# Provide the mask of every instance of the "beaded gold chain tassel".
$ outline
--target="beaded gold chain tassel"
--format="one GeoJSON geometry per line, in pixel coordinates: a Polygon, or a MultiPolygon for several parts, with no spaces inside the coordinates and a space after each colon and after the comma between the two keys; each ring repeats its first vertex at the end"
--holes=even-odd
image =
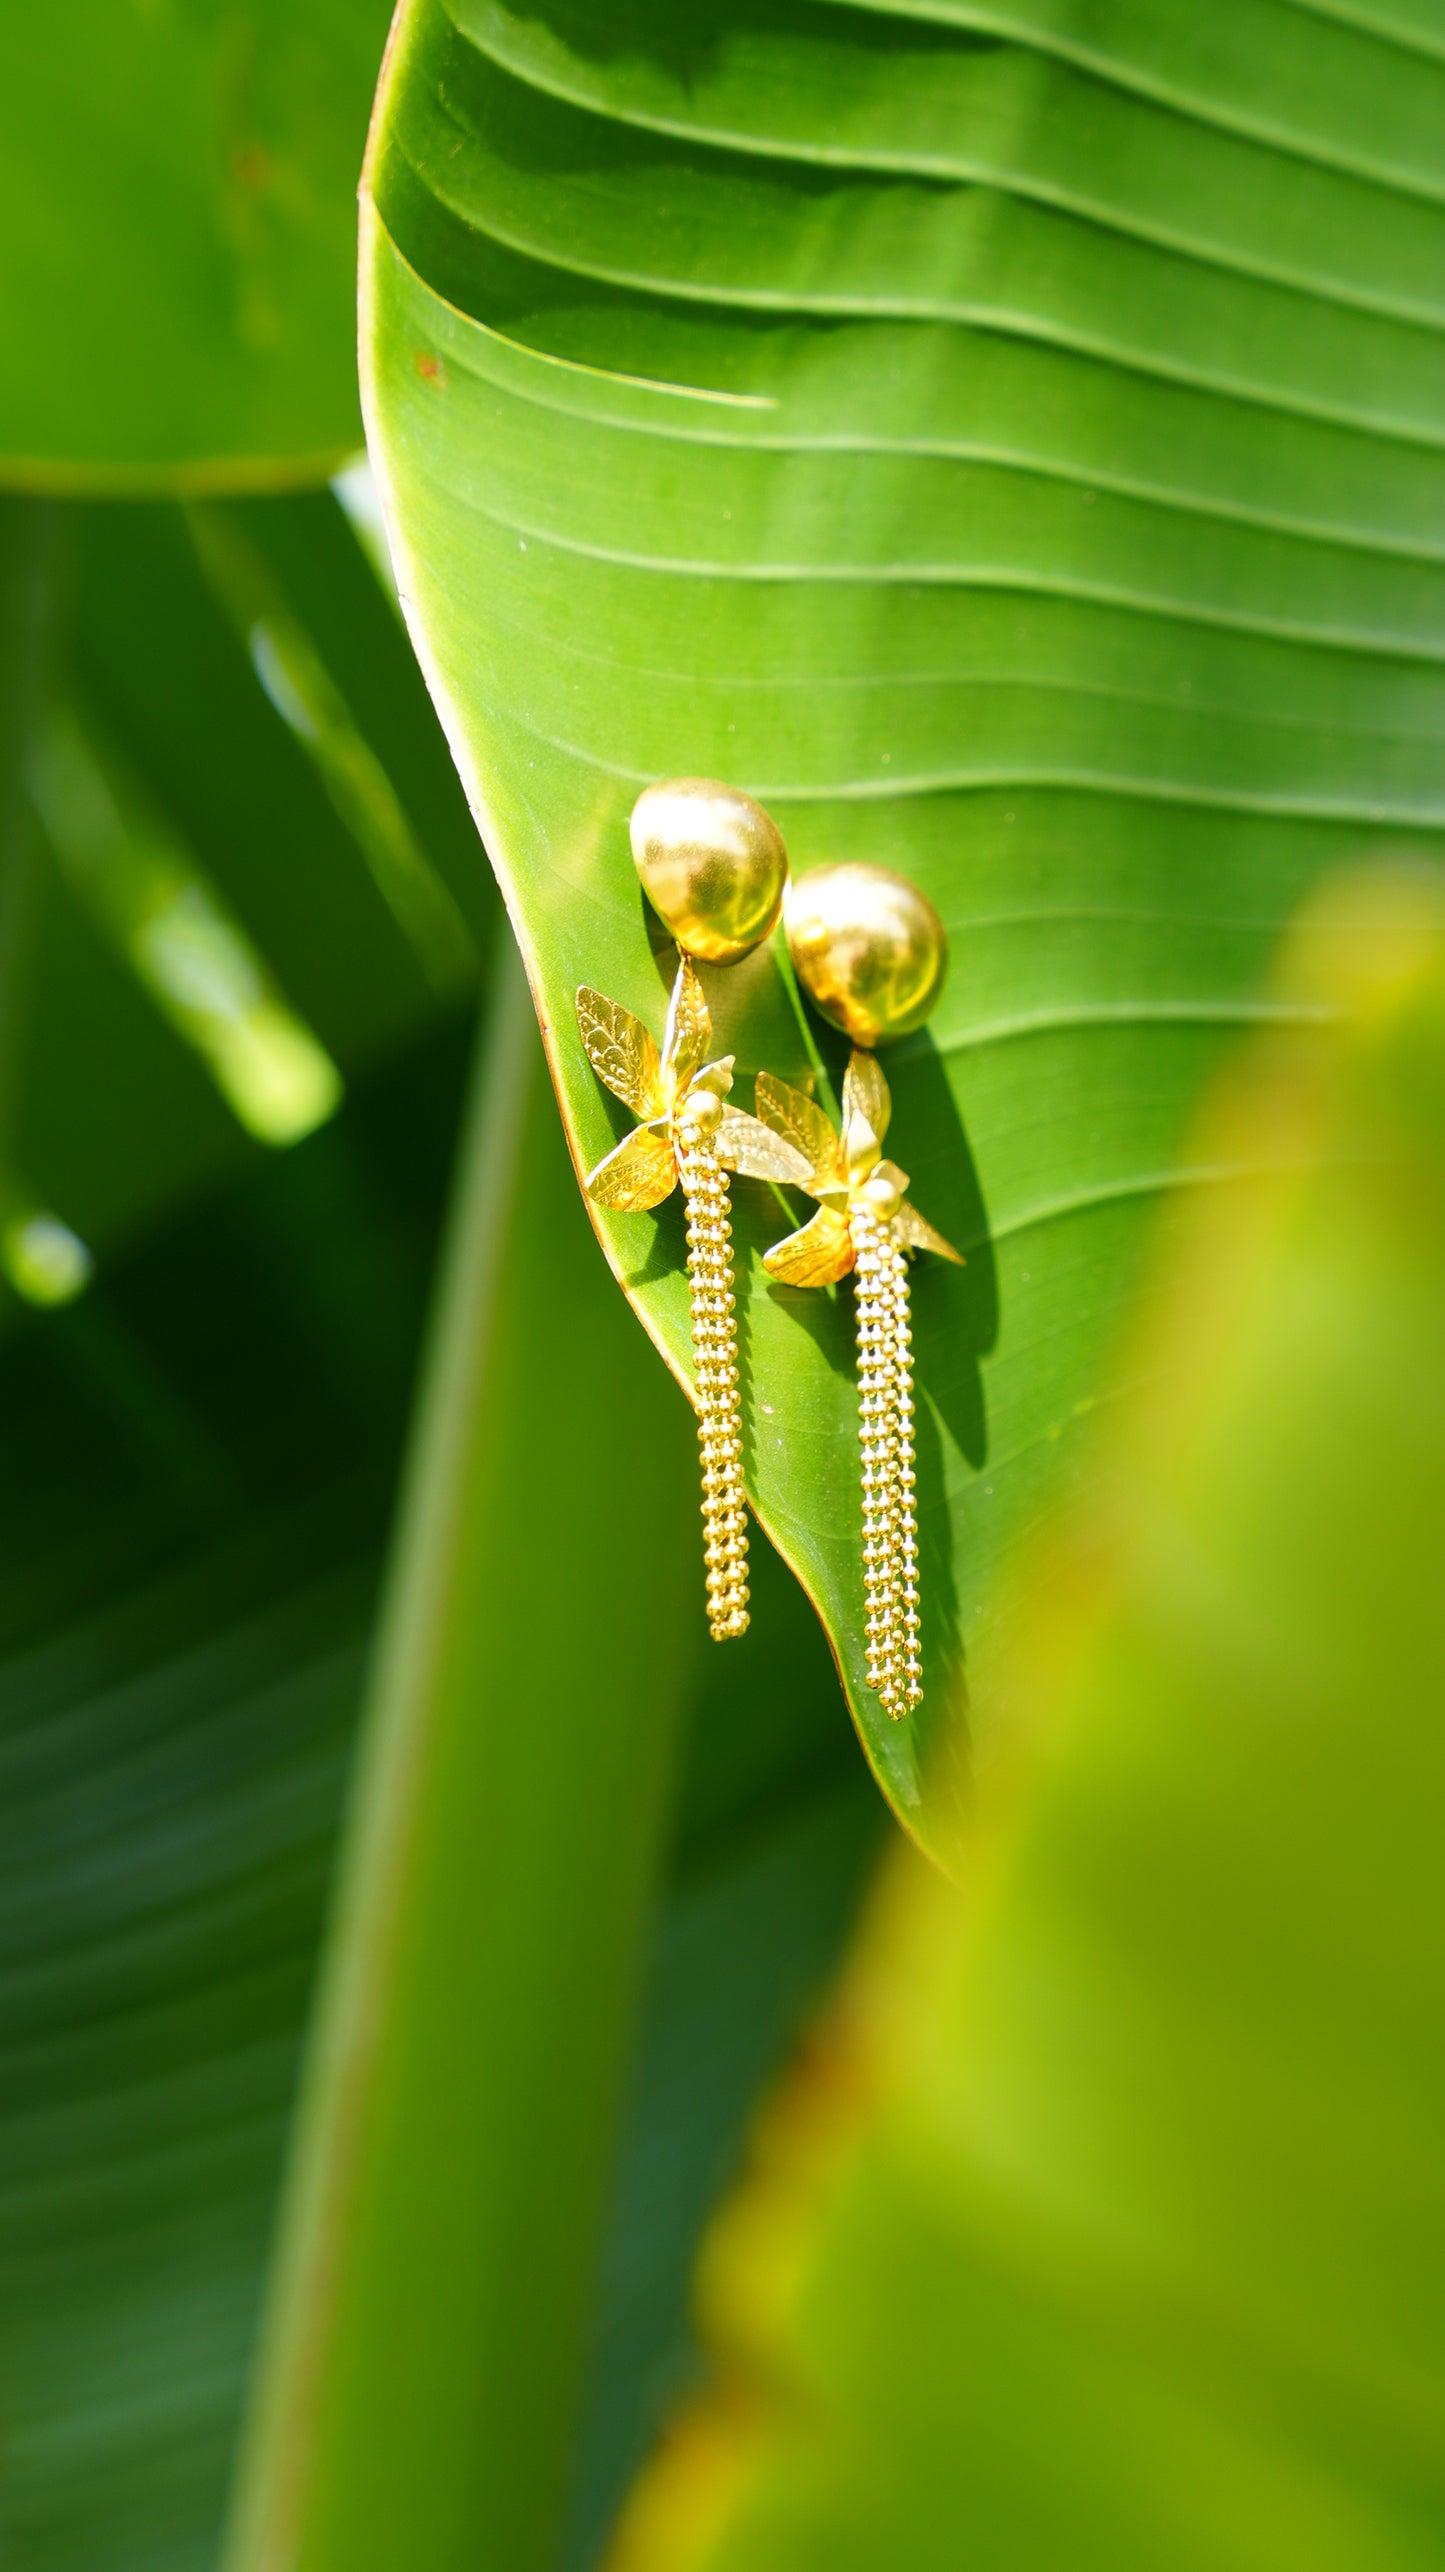
{"type": "Polygon", "coordinates": [[[593,1069],[639,1120],[638,1127],[596,1166],[585,1183],[595,1203],[620,1211],[650,1211],[681,1185],[686,1203],[690,1306],[701,1473],[707,1613],[712,1637],[720,1641],[743,1635],[749,1623],[748,1551],[729,1173],[776,1178],[785,1157],[777,1139],[759,1121],[728,1105],[734,1058],[707,1059],[712,1040],[708,1008],[692,956],[721,964],[736,961],[776,925],[787,871],[786,849],[770,817],[747,797],[717,781],[681,779],[648,789],[635,807],[631,827],[634,860],[648,896],[679,942],[679,961],[661,1050],[635,1015],[585,984],[577,993],[578,1026],[593,1069]]]}
{"type": "Polygon", "coordinates": [[[764,1072],[757,1081],[757,1116],[792,1151],[792,1181],[818,1199],[818,1211],[805,1226],[765,1253],[764,1264],[780,1281],[802,1286],[830,1284],[855,1274],[858,1356],[866,1679],[892,1718],[900,1719],[922,1702],[921,1607],[914,1426],[914,1378],[908,1254],[924,1248],[961,1265],[960,1256],[906,1201],[907,1175],[882,1154],[892,1110],[888,1086],[869,1047],[920,1025],[938,997],[946,968],[946,937],[937,915],[916,888],[887,869],[852,864],[814,870],[791,889],[787,905],[788,941],[801,980],[823,1012],[852,1036],[855,1045],[844,1081],[842,1131],[837,1133],[819,1103],[764,1072]]]}
{"type": "Polygon", "coordinates": [[[900,1521],[897,1472],[899,1450],[891,1252],[886,1234],[874,1218],[861,1212],[850,1221],[856,1276],[864,1583],[867,1607],[865,1634],[867,1679],[892,1714],[901,1676],[897,1629],[900,1571],[900,1521]]]}
{"type": "Polygon", "coordinates": [[[855,1275],[858,1353],[866,1678],[892,1718],[899,1719],[922,1701],[911,1315],[907,1251],[924,1248],[957,1263],[960,1255],[906,1202],[907,1175],[881,1155],[891,1109],[887,1085],[874,1058],[855,1049],[845,1078],[843,1128],[839,1135],[818,1103],[768,1073],[759,1074],[756,1089],[758,1118],[792,1150],[791,1179],[820,1202],[811,1221],[764,1254],[764,1266],[783,1283],[819,1287],[855,1275]]]}
{"type": "Polygon", "coordinates": [[[688,1266],[698,1409],[707,1607],[711,1634],[716,1641],[742,1634],[748,1626],[748,1542],[743,1480],[735,1293],[727,1174],[707,1141],[695,1134],[679,1143],[679,1168],[687,1203],[688,1266]]]}
{"type": "Polygon", "coordinates": [[[865,1589],[867,1594],[866,1651],[868,1681],[894,1718],[908,1712],[922,1700],[912,1373],[912,1339],[907,1262],[885,1219],[862,1207],[849,1216],[856,1278],[865,1589]]]}
{"type": "Polygon", "coordinates": [[[896,1417],[895,1482],[897,1497],[897,1556],[901,1625],[902,1682],[909,1709],[922,1700],[921,1604],[916,1495],[912,1337],[908,1264],[896,1240],[890,1245],[896,1417]]]}

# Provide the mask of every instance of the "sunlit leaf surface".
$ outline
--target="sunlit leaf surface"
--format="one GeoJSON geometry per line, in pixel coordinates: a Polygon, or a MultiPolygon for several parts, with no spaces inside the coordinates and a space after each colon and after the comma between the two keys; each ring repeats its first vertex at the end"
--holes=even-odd
{"type": "MultiPolygon", "coordinates": [[[[768,1192],[737,1186],[752,1487],[763,1519],[819,1604],[876,1771],[900,1813],[936,1849],[953,1845],[950,1778],[924,1769],[967,1692],[976,1748],[995,1727],[991,1606],[1001,1549],[1066,1484],[1148,1207],[1166,1181],[1217,1175],[1179,1155],[1185,1110],[1225,1036],[1259,1014],[1262,959],[1301,885],[1361,842],[1431,847],[1444,815],[1445,227],[1437,184],[1445,73],[1433,12],[1378,19],[1248,0],[1205,12],[1072,0],[896,7],[718,0],[703,8],[405,0],[379,106],[363,220],[363,374],[369,429],[411,625],[527,954],[576,1160],[588,1168],[620,1131],[576,1041],[571,995],[585,979],[660,1025],[667,961],[655,960],[625,841],[628,806],[644,781],[678,771],[732,776],[776,810],[799,868],[825,857],[877,857],[916,876],[950,926],[954,971],[933,1026],[890,1056],[895,1150],[919,1204],[969,1265],[921,1262],[916,1294],[928,1701],[914,1724],[889,1728],[862,1685],[856,1445],[849,1302],[768,1287],[757,1254],[782,1228],[768,1192]]],[[[688,1367],[680,1212],[602,1217],[606,1250],[672,1365],[688,1367]]],[[[760,1066],[796,1081],[807,1064],[773,969],[763,959],[706,979],[743,1105],[760,1066]]]]}
{"type": "Polygon", "coordinates": [[[1026,1607],[1006,1651],[1030,1745],[1002,1792],[985,1790],[965,1898],[913,1863],[866,1936],[831,2035],[777,2106],[750,2187],[721,2221],[703,2266],[703,2297],[725,2370],[714,2402],[685,2419],[638,2493],[608,2572],[1030,2572],[1061,2563],[1129,2572],[1425,2572],[1445,2543],[1439,2419],[1445,2368],[1445,1921],[1439,1900],[1445,1509],[1445,913],[1438,885],[1405,888],[1387,920],[1358,884],[1307,973],[1365,1006],[1347,1039],[1275,1042],[1237,1072],[1200,1141],[1226,1154],[1266,1127],[1292,1137],[1302,1168],[1197,1205],[1145,1318],[1138,1388],[1105,1437],[1107,1472],[1027,1562],[1026,1607]]]}

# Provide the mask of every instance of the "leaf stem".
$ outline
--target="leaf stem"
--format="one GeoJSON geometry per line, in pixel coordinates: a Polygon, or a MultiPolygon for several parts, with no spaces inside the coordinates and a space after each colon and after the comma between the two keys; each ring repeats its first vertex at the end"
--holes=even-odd
{"type": "Polygon", "coordinates": [[[798,1026],[806,1055],[814,1075],[818,1100],[841,1130],[841,1109],[832,1078],[819,1047],[815,1030],[806,1008],[791,957],[784,928],[780,924],[772,938],[772,952],[798,1026]]]}
{"type": "Polygon", "coordinates": [[[689,1416],[606,1275],[584,1217],[547,1088],[531,1005],[509,937],[461,1151],[457,1200],[419,1402],[229,2544],[225,2572],[350,2572],[372,2562],[431,2572],[484,2563],[543,2572],[556,2551],[633,1995],[685,1672],[694,1534],[689,1416]]]}

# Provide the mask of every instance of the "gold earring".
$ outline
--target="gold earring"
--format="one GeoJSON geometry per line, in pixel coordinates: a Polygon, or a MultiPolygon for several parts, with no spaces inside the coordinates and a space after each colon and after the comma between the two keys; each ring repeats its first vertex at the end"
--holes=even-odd
{"type": "Polygon", "coordinates": [[[935,907],[909,879],[885,867],[857,861],[817,866],[786,889],[786,937],[797,974],[821,1013],[862,1048],[903,1037],[925,1023],[941,995],[948,968],[948,937],[935,907]]]}
{"type": "Polygon", "coordinates": [[[648,898],[682,949],[707,963],[728,964],[739,960],[773,932],[782,908],[790,868],[784,838],[766,809],[736,788],[716,780],[679,778],[647,787],[634,806],[629,829],[634,863],[648,898]]]}
{"type": "Polygon", "coordinates": [[[882,867],[853,864],[815,869],[790,889],[785,909],[789,943],[798,976],[824,1014],[855,1038],[844,1086],[841,1136],[817,1102],[765,1072],[756,1081],[757,1116],[795,1155],[795,1182],[820,1202],[810,1222],[764,1254],[764,1265],[780,1282],[821,1287],[856,1272],[867,1679],[892,1719],[902,1718],[923,1700],[910,1296],[907,1253],[924,1248],[961,1265],[961,1256],[906,1202],[907,1176],[881,1152],[892,1112],[887,1082],[867,1047],[917,1027],[938,999],[947,967],[947,935],[933,906],[905,879],[882,867]]]}
{"type": "Polygon", "coordinates": [[[748,1618],[748,1542],[743,1480],[736,1311],[728,1186],[730,1171],[763,1177],[788,1175],[787,1152],[762,1123],[725,1103],[733,1081],[733,1056],[707,1061],[712,1025],[692,954],[714,962],[735,962],[771,932],[779,915],[788,866],[785,844],[770,816],[738,790],[713,780],[680,779],[648,788],[635,806],[630,827],[634,860],[646,891],[679,944],[679,961],[661,1051],[643,1022],[586,984],[575,995],[582,1041],[597,1075],[639,1118],[638,1128],[594,1167],[585,1184],[594,1202],[619,1211],[651,1211],[681,1183],[687,1207],[688,1267],[702,1481],[707,1607],[712,1637],[721,1641],[746,1632],[748,1618]]]}

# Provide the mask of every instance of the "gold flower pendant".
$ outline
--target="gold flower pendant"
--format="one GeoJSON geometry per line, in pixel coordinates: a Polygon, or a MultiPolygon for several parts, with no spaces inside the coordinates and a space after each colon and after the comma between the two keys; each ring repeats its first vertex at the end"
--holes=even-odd
{"type": "Polygon", "coordinates": [[[892,1110],[887,1083],[872,1053],[854,1050],[845,1077],[841,1137],[817,1102],[768,1073],[759,1074],[756,1086],[757,1117],[793,1153],[792,1181],[820,1201],[810,1221],[764,1254],[764,1266],[781,1282],[800,1287],[827,1286],[856,1271],[867,1679],[891,1717],[899,1720],[923,1700],[910,1294],[907,1253],[924,1248],[961,1265],[962,1257],[906,1202],[907,1175],[881,1153],[892,1110]]]}
{"type": "Polygon", "coordinates": [[[729,1195],[730,1172],[773,1179],[791,1175],[794,1157],[766,1125],[726,1103],[733,1079],[733,1056],[707,1061],[712,1029],[702,986],[690,958],[684,952],[674,984],[661,1051],[641,1019],[586,984],[578,989],[576,1006],[583,1043],[599,1079],[641,1120],[635,1130],[598,1163],[585,1182],[594,1203],[634,1213],[658,1207],[680,1183],[686,1201],[691,1320],[701,1460],[707,1603],[710,1630],[715,1641],[740,1636],[748,1628],[748,1542],[743,1477],[736,1314],[729,1195]]]}

